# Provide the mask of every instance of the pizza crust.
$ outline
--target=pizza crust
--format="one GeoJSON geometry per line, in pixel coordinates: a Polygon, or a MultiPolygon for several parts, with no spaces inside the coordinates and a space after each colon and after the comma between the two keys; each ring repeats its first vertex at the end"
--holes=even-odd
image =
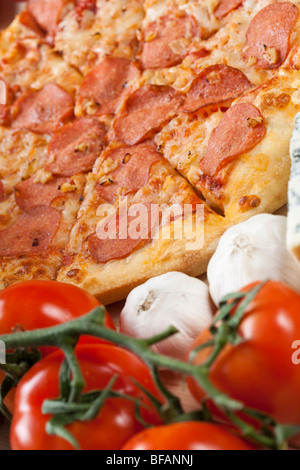
{"type": "MultiPolygon", "coordinates": [[[[203,247],[194,251],[187,250],[188,238],[181,240],[156,240],[131,254],[127,259],[112,261],[104,265],[100,265],[94,262],[89,255],[85,256],[81,253],[75,256],[71,265],[61,269],[56,280],[62,282],[71,283],[83,288],[99,298],[106,305],[124,299],[133,288],[152,277],[171,271],[181,271],[193,276],[197,276],[205,272],[210,258],[215,250],[220,237],[228,227],[224,218],[215,214],[206,212],[205,222],[198,231],[205,230],[203,247]]],[[[165,230],[169,230],[169,226],[161,230],[161,237],[165,230]]]]}

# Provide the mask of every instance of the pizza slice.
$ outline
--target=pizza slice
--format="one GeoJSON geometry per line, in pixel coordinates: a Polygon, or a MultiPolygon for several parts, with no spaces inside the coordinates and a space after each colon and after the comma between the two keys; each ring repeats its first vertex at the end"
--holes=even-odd
{"type": "Polygon", "coordinates": [[[0,289],[18,282],[31,279],[54,279],[61,263],[63,250],[68,242],[70,230],[74,224],[79,207],[85,179],[81,177],[73,178],[67,181],[55,178],[49,183],[35,183],[34,176],[16,186],[15,193],[0,203],[0,264],[1,268],[0,289]]]}
{"type": "Polygon", "coordinates": [[[132,288],[150,277],[172,270],[182,270],[196,276],[205,271],[208,260],[215,247],[218,238],[225,229],[225,219],[209,210],[186,180],[176,172],[157,150],[153,142],[148,140],[134,146],[109,146],[102,154],[88,178],[84,201],[64,256],[64,261],[57,280],[75,284],[98,296],[104,304],[119,300],[125,297],[132,288]]]}
{"type": "Polygon", "coordinates": [[[273,78],[234,102],[227,112],[220,110],[210,115],[207,119],[180,115],[169,123],[156,137],[156,142],[163,149],[165,156],[198,190],[212,207],[234,223],[236,219],[251,216],[258,212],[274,212],[287,202],[287,187],[290,166],[289,151],[289,144],[293,128],[295,115],[300,110],[299,91],[299,72],[290,68],[282,68],[273,78]]]}
{"type": "Polygon", "coordinates": [[[28,91],[13,106],[10,128],[3,128],[2,155],[0,196],[0,242],[1,288],[25,279],[55,279],[62,262],[63,252],[69,240],[69,236],[76,219],[81,202],[87,173],[92,170],[94,163],[104,147],[107,129],[103,123],[92,117],[74,118],[73,113],[74,100],[69,93],[53,83],[49,83],[39,91],[28,91]]]}
{"type": "MultiPolygon", "coordinates": [[[[14,181],[13,193],[7,194],[7,178],[1,181],[0,224],[0,254],[1,276],[0,287],[5,287],[19,281],[29,279],[55,279],[56,274],[62,263],[63,252],[69,240],[69,236],[76,219],[82,200],[82,196],[86,181],[86,175],[92,168],[104,145],[106,130],[104,124],[93,118],[74,119],[55,132],[47,146],[47,152],[43,147],[43,165],[41,169],[31,175],[27,174],[27,179],[19,178],[19,182],[14,181]]],[[[27,132],[28,139],[32,138],[32,133],[27,132]]]]}

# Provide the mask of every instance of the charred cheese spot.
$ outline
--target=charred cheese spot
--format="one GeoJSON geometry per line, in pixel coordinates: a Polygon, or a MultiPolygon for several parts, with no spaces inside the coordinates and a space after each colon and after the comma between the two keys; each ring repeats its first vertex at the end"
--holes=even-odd
{"type": "Polygon", "coordinates": [[[291,99],[290,95],[286,93],[282,93],[278,96],[274,93],[267,93],[263,98],[260,106],[262,111],[263,112],[267,110],[269,110],[273,108],[285,108],[289,103],[291,99]]]}
{"type": "Polygon", "coordinates": [[[260,203],[261,205],[261,200],[258,196],[252,195],[250,196],[245,196],[241,198],[238,202],[239,205],[241,210],[246,211],[250,209],[259,207],[260,203]]]}
{"type": "Polygon", "coordinates": [[[80,272],[80,270],[78,269],[73,269],[67,272],[67,276],[70,278],[73,278],[77,276],[80,272]]]}

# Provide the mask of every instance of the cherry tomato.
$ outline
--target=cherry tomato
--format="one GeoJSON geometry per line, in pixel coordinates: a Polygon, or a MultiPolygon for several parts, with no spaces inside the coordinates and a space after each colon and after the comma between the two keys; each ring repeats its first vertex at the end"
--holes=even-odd
{"type": "Polygon", "coordinates": [[[168,425],[145,430],[141,432],[129,440],[121,450],[194,450],[254,450],[251,446],[239,438],[232,434],[223,426],[202,422],[184,422],[168,425]]]}
{"type": "MultiPolygon", "coordinates": [[[[268,282],[261,290],[248,307],[238,329],[238,334],[243,338],[243,342],[237,345],[228,344],[211,368],[210,379],[217,388],[234,398],[243,402],[249,407],[262,411],[271,415],[282,424],[300,424],[300,367],[292,363],[292,343],[300,338],[300,296],[284,285],[277,282],[268,282]]],[[[203,389],[193,379],[189,378],[188,382],[191,392],[200,403],[204,397],[203,389]]],[[[211,353],[211,349],[204,349],[196,355],[195,363],[199,365],[203,363],[211,353]]],[[[196,340],[193,348],[198,347],[212,338],[208,329],[196,340]]],[[[254,286],[249,286],[246,290],[254,286]]]]}
{"type": "MultiPolygon", "coordinates": [[[[65,323],[86,314],[95,308],[101,305],[96,298],[78,287],[70,284],[61,283],[54,281],[27,281],[12,286],[5,289],[0,292],[0,334],[8,334],[18,327],[28,330],[42,329],[65,323]]],[[[90,337],[82,337],[79,343],[98,343],[103,341],[90,337]]],[[[114,323],[106,311],[106,325],[108,328],[115,329],[114,323]]],[[[53,348],[42,348],[42,353],[44,356],[54,351],[53,348]]]]}
{"type": "MultiPolygon", "coordinates": [[[[11,445],[13,450],[73,450],[72,446],[62,438],[48,435],[45,429],[46,424],[51,416],[42,414],[41,408],[45,399],[59,398],[59,383],[58,376],[64,357],[63,352],[57,351],[34,365],[21,381],[17,388],[14,416],[11,429],[11,445]]],[[[103,390],[114,375],[118,377],[113,389],[136,398],[140,398],[150,406],[150,410],[140,408],[143,419],[152,424],[161,424],[161,420],[147,398],[133,382],[132,377],[157,398],[162,399],[153,382],[149,369],[141,360],[131,353],[111,345],[86,345],[77,347],[76,352],[86,383],[85,392],[99,390],[103,390]]],[[[136,419],[134,403],[125,398],[114,397],[107,399],[98,416],[93,421],[83,422],[77,422],[66,427],[77,440],[82,450],[113,450],[120,449],[130,437],[144,428],[136,419]]]]}
{"type": "MultiPolygon", "coordinates": [[[[27,281],[12,286],[5,289],[0,292],[0,334],[8,334],[17,328],[21,328],[25,330],[43,329],[67,322],[84,315],[101,304],[96,298],[78,287],[68,284],[60,283],[52,281],[27,281]]],[[[82,337],[79,344],[94,343],[104,342],[99,339],[90,337],[82,337]]],[[[6,398],[5,403],[12,413],[13,407],[13,392],[6,398]]],[[[111,329],[115,329],[114,323],[106,311],[106,326],[111,329]]],[[[55,350],[55,348],[40,348],[43,356],[47,355],[55,350]]],[[[4,376],[0,371],[0,384],[4,376]]]]}

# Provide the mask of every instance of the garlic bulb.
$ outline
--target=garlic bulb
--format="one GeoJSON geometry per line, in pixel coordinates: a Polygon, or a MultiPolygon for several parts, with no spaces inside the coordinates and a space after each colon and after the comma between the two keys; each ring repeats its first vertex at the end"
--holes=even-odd
{"type": "Polygon", "coordinates": [[[171,272],[151,279],[144,284],[134,289],[128,297],[120,319],[120,331],[136,338],[148,338],[161,333],[171,326],[177,328],[179,333],[153,346],[153,350],[162,354],[183,359],[186,355],[195,338],[211,323],[214,312],[207,285],[200,280],[178,272],[171,272]]]}
{"type": "Polygon", "coordinates": [[[261,213],[244,222],[230,228],[221,238],[217,249],[208,266],[208,278],[211,296],[217,306],[225,295],[235,292],[253,282],[269,279],[282,282],[300,293],[300,266],[286,248],[286,239],[287,217],[261,213]]]}

